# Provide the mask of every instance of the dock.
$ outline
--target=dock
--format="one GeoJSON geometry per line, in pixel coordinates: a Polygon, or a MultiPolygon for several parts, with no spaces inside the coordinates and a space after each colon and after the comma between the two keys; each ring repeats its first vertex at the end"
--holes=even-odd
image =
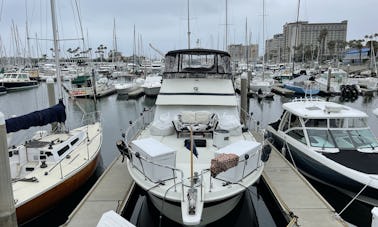
{"type": "Polygon", "coordinates": [[[272,146],[272,151],[269,160],[265,165],[262,177],[270,189],[276,199],[281,206],[287,217],[290,222],[288,226],[322,226],[326,227],[331,226],[348,226],[347,223],[338,217],[334,209],[291,164],[281,153],[272,146]]]}
{"type": "MultiPolygon", "coordinates": [[[[262,179],[270,190],[281,208],[286,215],[290,223],[288,226],[348,226],[342,219],[338,217],[334,209],[290,163],[273,147],[270,157],[264,168],[262,179]]],[[[120,213],[122,208],[127,201],[134,182],[128,172],[126,164],[122,162],[122,156],[118,156],[109,166],[76,208],[69,216],[67,222],[61,226],[96,226],[100,219],[102,214],[110,210],[120,213]]]]}
{"type": "Polygon", "coordinates": [[[120,208],[123,207],[123,202],[127,201],[129,194],[129,192],[132,188],[134,183],[127,169],[126,163],[122,162],[122,157],[121,155],[111,163],[92,188],[82,200],[80,203],[70,215],[67,221],[61,226],[70,226],[74,227],[79,226],[96,226],[100,219],[103,213],[112,210],[118,213],[120,212],[120,208]]]}
{"type": "Polygon", "coordinates": [[[278,85],[272,87],[272,92],[286,96],[290,96],[295,94],[295,92],[291,90],[285,88],[281,86],[276,86],[278,85]]]}

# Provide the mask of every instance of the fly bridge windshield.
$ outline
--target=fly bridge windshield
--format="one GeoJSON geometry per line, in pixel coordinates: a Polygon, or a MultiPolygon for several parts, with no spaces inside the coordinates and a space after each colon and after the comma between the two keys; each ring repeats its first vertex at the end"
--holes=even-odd
{"type": "Polygon", "coordinates": [[[168,74],[172,76],[173,73],[179,73],[181,77],[185,75],[189,76],[197,75],[198,77],[212,75],[210,74],[217,75],[221,77],[232,75],[231,74],[230,56],[226,52],[222,52],[218,51],[213,52],[210,50],[202,50],[191,49],[187,50],[183,50],[173,51],[168,53],[165,58],[165,74],[168,74]]]}

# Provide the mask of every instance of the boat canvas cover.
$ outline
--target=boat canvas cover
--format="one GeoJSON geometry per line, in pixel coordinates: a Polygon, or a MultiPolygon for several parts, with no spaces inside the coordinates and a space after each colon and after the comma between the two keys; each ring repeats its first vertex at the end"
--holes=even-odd
{"type": "Polygon", "coordinates": [[[7,133],[16,132],[23,129],[27,129],[34,126],[43,126],[53,122],[64,123],[66,119],[65,107],[62,101],[60,99],[59,103],[49,108],[33,112],[22,116],[11,118],[6,120],[6,125],[7,133]]]}

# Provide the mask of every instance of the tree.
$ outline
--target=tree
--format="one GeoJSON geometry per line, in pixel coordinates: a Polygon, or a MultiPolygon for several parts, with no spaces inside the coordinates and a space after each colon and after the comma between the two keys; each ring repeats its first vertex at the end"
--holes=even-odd
{"type": "Polygon", "coordinates": [[[333,58],[335,51],[336,44],[337,44],[335,40],[332,40],[328,42],[327,45],[328,50],[332,58],[333,58]]]}
{"type": "Polygon", "coordinates": [[[321,52],[320,57],[321,55],[321,60],[322,62],[324,57],[325,51],[325,41],[328,34],[328,30],[325,28],[324,28],[320,31],[318,39],[321,49],[320,50],[321,52]]]}
{"type": "Polygon", "coordinates": [[[348,42],[348,45],[352,48],[354,48],[358,50],[359,52],[359,62],[362,63],[362,50],[363,46],[362,42],[365,40],[352,40],[348,42]]]}

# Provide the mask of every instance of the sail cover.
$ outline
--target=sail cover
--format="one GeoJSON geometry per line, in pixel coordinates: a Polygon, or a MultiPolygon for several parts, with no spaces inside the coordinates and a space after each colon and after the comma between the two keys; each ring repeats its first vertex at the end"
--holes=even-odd
{"type": "Polygon", "coordinates": [[[60,100],[59,103],[49,108],[33,112],[22,116],[11,118],[6,120],[6,125],[7,133],[16,132],[22,129],[27,129],[34,126],[43,126],[55,122],[64,123],[66,119],[65,107],[62,100],[60,100]]]}

